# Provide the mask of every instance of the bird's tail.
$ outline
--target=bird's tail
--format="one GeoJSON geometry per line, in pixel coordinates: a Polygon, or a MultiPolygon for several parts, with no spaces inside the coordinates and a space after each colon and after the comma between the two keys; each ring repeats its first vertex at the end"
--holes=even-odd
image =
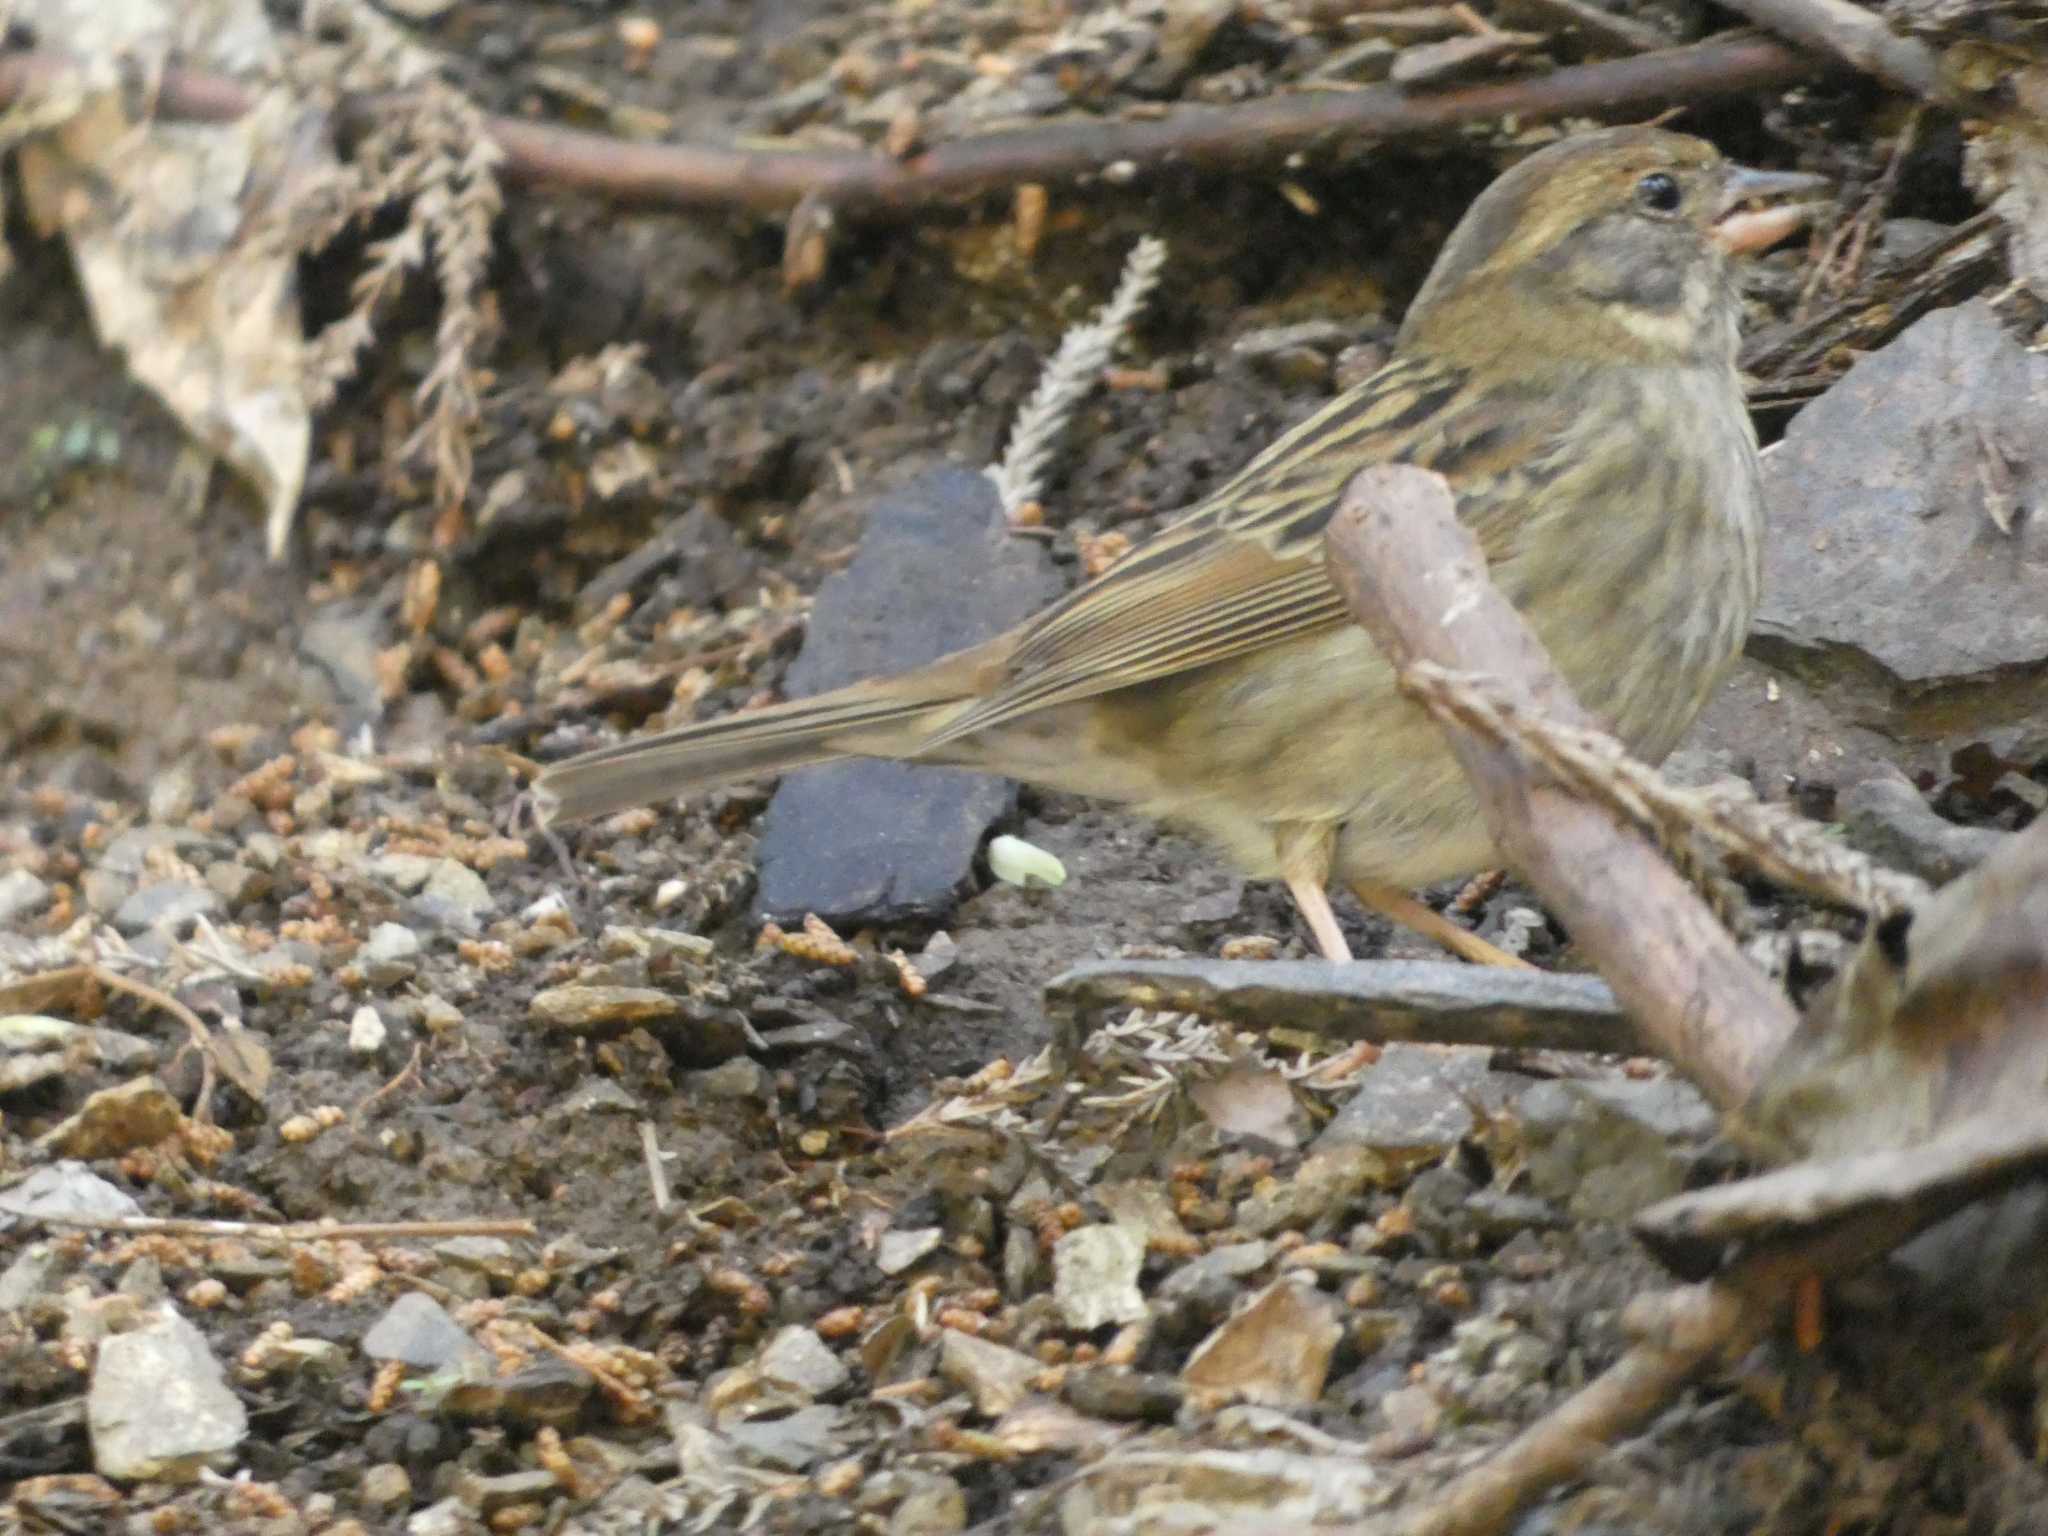
{"type": "Polygon", "coordinates": [[[899,690],[886,693],[859,684],[816,696],[695,724],[602,748],[545,768],[534,789],[550,822],[584,819],[745,778],[774,773],[843,756],[910,757],[958,705],[956,696],[906,697],[899,690]]]}

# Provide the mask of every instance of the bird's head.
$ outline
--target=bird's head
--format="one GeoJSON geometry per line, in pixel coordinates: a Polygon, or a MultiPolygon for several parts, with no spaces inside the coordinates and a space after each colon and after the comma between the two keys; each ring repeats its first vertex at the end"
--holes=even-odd
{"type": "Polygon", "coordinates": [[[1776,201],[1825,184],[1806,174],[1757,171],[1732,163],[1702,139],[1647,127],[1625,127],[1574,136],[1533,153],[1499,177],[1475,200],[1445,246],[1404,322],[1400,341],[1456,351],[1475,347],[1540,346],[1553,355],[1598,355],[1635,363],[1703,356],[1733,360],[1737,311],[1727,256],[1768,246],[1800,225],[1805,211],[1776,201]]]}

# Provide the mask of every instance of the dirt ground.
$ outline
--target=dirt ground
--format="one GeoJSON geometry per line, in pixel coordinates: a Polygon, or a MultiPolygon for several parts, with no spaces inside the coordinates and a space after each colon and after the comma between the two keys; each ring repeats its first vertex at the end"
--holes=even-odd
{"type": "MultiPolygon", "coordinates": [[[[1044,983],[1083,959],[1305,942],[1285,901],[1179,836],[1084,802],[1026,791],[1012,830],[1065,858],[1062,890],[983,884],[942,921],[861,932],[849,967],[758,948],[748,905],[756,788],[570,833],[568,869],[516,814],[511,753],[550,759],[671,708],[717,714],[774,688],[801,640],[804,597],[851,556],[867,499],[935,463],[988,464],[1062,331],[1104,298],[1138,235],[1168,239],[1175,273],[1136,335],[1127,379],[1084,404],[1045,498],[1063,572],[1105,531],[1142,537],[1379,355],[1450,223],[1492,170],[1476,139],[1301,170],[1313,217],[1266,178],[1177,174],[1069,199],[1034,257],[1009,248],[1000,207],[851,229],[814,289],[784,292],[778,230],[752,218],[636,212],[528,188],[511,195],[491,277],[502,327],[477,444],[476,497],[497,510],[450,551],[433,550],[421,480],[394,453],[434,300],[423,284],[329,413],[289,561],[265,561],[258,510],[221,474],[196,508],[169,491],[182,439],[170,418],[99,349],[61,248],[12,228],[19,265],[0,292],[0,853],[59,891],[51,905],[8,922],[8,968],[129,887],[92,887],[124,833],[149,833],[144,870],[189,874],[222,897],[210,919],[259,973],[219,973],[180,994],[216,1030],[232,1019],[260,1044],[264,1070],[211,1085],[220,1132],[88,1162],[157,1216],[358,1222],[527,1220],[538,1235],[484,1255],[432,1243],[270,1248],[228,1240],[0,1231],[0,1269],[53,1238],[61,1276],[0,1326],[0,1483],[92,1472],[75,1317],[117,1295],[179,1298],[247,1406],[246,1485],[141,1480],[6,1506],[24,1530],[673,1530],[1059,1530],[1064,1483],[1107,1443],[1072,1428],[1002,1444],[937,1376],[937,1317],[1075,1373],[1108,1357],[1156,1386],[1273,1270],[1200,1291],[1139,1336],[1070,1327],[1047,1309],[1045,1266],[1003,1260],[1028,1212],[1043,1243],[1101,1213],[1091,1184],[1103,1159],[1218,1211],[1197,1248],[1245,1235],[1249,1194],[1292,1179],[1302,1157],[1185,1125],[1109,1140],[1020,1095],[1029,1138],[978,1121],[932,1139],[890,1134],[996,1062],[1026,1063],[1050,1041],[1044,983]],[[692,1464],[685,1431],[788,1324],[814,1327],[849,1365],[829,1454],[800,1463],[692,1464]],[[401,1293],[431,1295],[492,1343],[504,1376],[485,1402],[396,1390],[356,1345],[401,1293]],[[687,991],[683,1016],[549,1025],[532,1012],[537,994],[586,983],[687,991]],[[643,395],[615,410],[550,387],[568,364],[621,341],[642,344],[643,395]],[[423,907],[391,855],[453,860],[482,877],[487,910],[423,907]],[[592,462],[628,439],[651,451],[656,472],[607,501],[590,492],[592,462]],[[606,608],[614,564],[679,522],[678,553],[606,608]],[[340,1362],[260,1363],[277,1328],[346,1346],[340,1362]],[[934,1227],[936,1257],[885,1274],[877,1234],[934,1227]],[[1311,319],[1333,327],[1311,348],[1249,356],[1235,341],[1311,319]],[[367,943],[380,922],[414,930],[423,947],[381,971],[367,943]],[[896,948],[935,971],[918,998],[882,955],[896,948]],[[439,595],[414,633],[403,618],[424,564],[439,595]],[[326,765],[364,741],[377,771],[354,781],[326,765]],[[518,1481],[554,1456],[578,1469],[550,1486],[518,1481]],[[651,930],[708,937],[709,951],[663,949],[651,930]],[[379,1012],[381,1043],[351,1043],[363,1007],[379,1012]],[[647,1136],[665,1153],[666,1198],[648,1177],[647,1136]]],[[[1885,1536],[2048,1529],[2040,1309],[1952,1314],[1913,1276],[1883,1274],[1838,1297],[1817,1351],[1774,1339],[1517,1523],[1515,1531],[1885,1536]]],[[[1264,1234],[1335,1249],[1319,1280],[1347,1309],[1328,1384],[1289,1434],[1333,1436],[1379,1478],[1374,1508],[1426,1491],[1615,1358],[1625,1302],[1665,1279],[1617,1226],[1556,1211],[1515,1230],[1466,1210],[1430,1227],[1406,1169],[1264,1234]],[[1391,1397],[1500,1318],[1532,1340],[1525,1375],[1405,1439],[1391,1397]]],[[[706,137],[813,74],[861,20],[858,3],[668,6],[664,29],[716,40],[630,73],[609,44],[572,57],[600,87],[706,137]]],[[[1881,103],[1844,84],[1752,101],[1685,118],[1735,152],[1840,170],[1881,103]]],[[[491,111],[532,101],[536,43],[612,12],[511,0],[455,6],[435,39],[491,111]]],[[[1700,738],[1780,799],[1813,793],[1798,734],[1747,738],[1765,672],[1751,668],[1700,738]]],[[[119,1075],[90,1067],[5,1098],[0,1179],[49,1160],[33,1142],[119,1075]]],[[[99,993],[73,1010],[156,1043],[158,1076],[189,1112],[202,1083],[183,1025],[132,998],[99,993]]],[[[1172,1394],[1102,1423],[1172,1444],[1306,1447],[1267,1423],[1225,1428],[1172,1394]]],[[[1930,135],[1891,207],[1902,218],[1962,213],[1953,143],[1930,135]]],[[[1512,1158],[1475,1140],[1431,1170],[1474,1192],[1512,1193],[1512,1158]]],[[[1769,258],[1758,315],[1789,313],[1809,251],[1769,258]]],[[[1427,955],[1420,942],[1347,909],[1362,954],[1427,955]]],[[[308,271],[310,309],[345,305],[346,259],[308,271]]],[[[1163,1247],[1146,1259],[1148,1292],[1186,1259],[1163,1247]]],[[[1528,897],[1509,887],[1481,912],[1495,927],[1528,897]]],[[[1686,1178],[1719,1177],[1726,1153],[1705,1149],[1686,1178]]]]}

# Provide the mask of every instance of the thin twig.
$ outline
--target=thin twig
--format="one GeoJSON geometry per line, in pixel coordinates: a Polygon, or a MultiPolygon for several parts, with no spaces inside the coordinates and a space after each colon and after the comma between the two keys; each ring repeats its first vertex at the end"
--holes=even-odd
{"type": "MultiPolygon", "coordinates": [[[[1635,1341],[1618,1362],[1472,1470],[1455,1479],[1396,1527],[1400,1536],[1497,1536],[1535,1497],[1583,1473],[1612,1445],[1662,1412],[1685,1384],[1710,1367],[1737,1359],[1776,1325],[1797,1290],[1817,1276],[1844,1276],[1862,1268],[1912,1234],[1916,1224],[1894,1212],[1882,1210],[1746,1255],[1713,1281],[1638,1300],[1623,1316],[1635,1341]]],[[[1330,1536],[1366,1536],[1362,1529],[1339,1527],[1330,1536]]]]}
{"type": "Polygon", "coordinates": [[[643,1158],[648,1176],[653,1206],[657,1213],[667,1213],[673,1201],[656,1129],[651,1121],[642,1120],[639,1127],[643,1158]]]}
{"type": "Polygon", "coordinates": [[[1670,845],[1694,832],[1724,851],[1750,859],[1764,875],[1794,889],[1880,918],[1917,907],[1929,895],[1925,881],[1890,869],[1829,836],[1819,825],[1784,808],[1762,802],[1748,785],[1737,782],[1685,790],[1669,784],[1654,768],[1630,757],[1621,742],[1603,731],[1573,727],[1527,710],[1514,692],[1493,678],[1418,662],[1402,673],[1402,687],[1439,717],[1480,731],[1495,742],[1515,748],[1588,799],[1623,814],[1670,845]]]}
{"type": "Polygon", "coordinates": [[[351,1113],[350,1124],[359,1124],[371,1107],[409,1082],[416,1086],[420,1083],[420,1069],[423,1049],[422,1043],[416,1042],[405,1066],[393,1077],[361,1101],[351,1113]]]}
{"type": "Polygon", "coordinates": [[[1938,54],[1924,43],[1894,33],[1879,14],[1845,0],[1724,0],[1728,7],[1763,27],[1802,46],[1839,58],[1859,71],[1876,76],[1912,94],[1947,105],[1959,105],[1955,92],[1943,77],[1938,54]]]}
{"type": "Polygon", "coordinates": [[[187,1028],[192,1048],[198,1052],[201,1062],[201,1080],[191,1117],[199,1125],[211,1125],[211,1097],[217,1081],[213,1042],[210,1031],[196,1013],[169,993],[94,963],[29,979],[57,984],[72,976],[87,977],[112,990],[124,992],[176,1018],[187,1028]]]}
{"type": "Polygon", "coordinates": [[[203,1219],[60,1214],[14,1207],[0,1195],[0,1213],[53,1226],[114,1233],[229,1238],[286,1245],[330,1240],[381,1241],[473,1236],[534,1237],[539,1233],[531,1221],[489,1219],[368,1223],[337,1223],[315,1222],[272,1224],[203,1219]]]}
{"type": "MultiPolygon", "coordinates": [[[[757,150],[720,146],[640,143],[513,119],[487,118],[484,126],[504,153],[506,179],[576,186],[622,200],[684,206],[711,205],[779,214],[813,194],[840,213],[901,216],[930,206],[961,202],[1026,182],[1065,183],[1123,164],[1138,172],[1171,164],[1221,169],[1276,163],[1304,149],[1445,134],[1461,126],[1512,116],[1525,123],[1562,115],[1625,114],[1807,81],[1818,70],[1813,57],[1772,39],[1746,34],[1533,76],[1420,94],[1383,84],[1349,91],[1292,93],[1228,108],[1181,107],[1147,120],[1059,122],[959,139],[906,159],[862,150],[757,150]]],[[[254,98],[248,88],[222,77],[171,66],[164,71],[158,105],[168,119],[220,121],[242,116],[254,98]]],[[[60,54],[20,51],[0,55],[0,104],[69,66],[60,54]]],[[[348,122],[373,123],[388,106],[364,98],[349,103],[348,122]]]]}
{"type": "Polygon", "coordinates": [[[1632,55],[1662,50],[1671,46],[1671,40],[1655,27],[1582,0],[1520,0],[1525,8],[1543,12],[1553,20],[1573,26],[1605,47],[1632,55]]]}

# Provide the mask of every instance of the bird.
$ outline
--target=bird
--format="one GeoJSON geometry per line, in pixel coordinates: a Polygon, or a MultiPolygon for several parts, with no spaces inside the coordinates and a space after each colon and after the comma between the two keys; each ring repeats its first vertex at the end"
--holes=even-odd
{"type": "Polygon", "coordinates": [[[544,821],[579,820],[741,779],[852,756],[971,768],[1122,804],[1205,837],[1251,877],[1284,881],[1323,957],[1352,958],[1327,894],[1332,882],[1465,955],[1500,963],[1501,952],[1406,893],[1498,862],[1475,798],[1437,729],[1349,614],[1324,569],[1323,533],[1351,476],[1373,463],[1409,463],[1444,475],[1496,583],[1526,618],[1579,698],[1638,755],[1655,763],[1676,745],[1740,650],[1759,597],[1763,522],[1758,447],[1737,368],[1740,299],[1730,257],[1783,239],[1805,212],[1783,200],[1823,185],[1818,176],[1743,168],[1699,137],[1634,125],[1565,137],[1524,157],[1483,189],[1453,230],[1404,317],[1385,365],[1271,443],[1236,474],[1105,571],[1007,632],[907,672],[608,745],[543,768],[533,786],[544,821]]]}

